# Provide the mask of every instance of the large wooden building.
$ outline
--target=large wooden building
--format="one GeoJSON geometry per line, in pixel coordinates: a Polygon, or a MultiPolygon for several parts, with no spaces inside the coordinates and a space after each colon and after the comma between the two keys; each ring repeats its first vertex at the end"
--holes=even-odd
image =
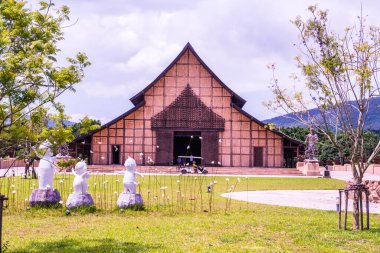
{"type": "Polygon", "coordinates": [[[261,122],[242,109],[246,101],[234,92],[215,75],[194,50],[192,46],[188,43],[170,65],[150,84],[140,92],[130,99],[135,107],[89,134],[76,139],[73,144],[76,154],[88,158],[90,164],[100,165],[121,164],[129,156],[133,157],[139,165],[171,165],[176,163],[178,156],[185,155],[202,156],[206,165],[238,167],[275,167],[292,166],[291,161],[297,156],[299,143],[279,132],[270,130],[261,122]]]}

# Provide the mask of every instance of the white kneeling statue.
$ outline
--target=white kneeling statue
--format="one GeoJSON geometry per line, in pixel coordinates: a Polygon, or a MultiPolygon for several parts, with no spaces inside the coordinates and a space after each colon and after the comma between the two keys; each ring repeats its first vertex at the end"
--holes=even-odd
{"type": "Polygon", "coordinates": [[[39,189],[47,189],[52,188],[55,170],[55,164],[54,166],[55,158],[50,148],[51,147],[51,143],[49,141],[45,141],[40,145],[38,149],[43,152],[43,154],[40,160],[39,165],[37,169],[39,186],[39,189]]]}
{"type": "Polygon", "coordinates": [[[94,202],[91,196],[87,191],[88,187],[88,183],[87,180],[90,176],[89,172],[87,170],[87,164],[83,161],[79,161],[75,166],[75,167],[72,171],[72,172],[75,176],[74,180],[73,181],[73,185],[74,193],[71,193],[68,198],[66,204],[67,209],[72,209],[81,206],[93,206],[94,202]]]}
{"type": "Polygon", "coordinates": [[[29,198],[29,205],[34,206],[49,206],[58,204],[61,200],[60,194],[57,189],[53,189],[53,183],[55,171],[55,164],[54,166],[55,158],[51,150],[51,143],[47,140],[41,144],[38,149],[41,154],[39,157],[40,159],[39,166],[37,167],[38,179],[38,189],[33,190],[29,198]]]}
{"type": "Polygon", "coordinates": [[[83,194],[87,193],[88,184],[87,180],[90,176],[89,172],[87,170],[87,164],[83,161],[81,161],[76,164],[75,169],[72,170],[72,172],[75,176],[73,183],[73,187],[75,195],[76,194],[83,194]]]}
{"type": "Polygon", "coordinates": [[[134,206],[142,206],[143,202],[142,198],[140,194],[136,194],[136,187],[137,183],[136,179],[136,175],[139,175],[143,177],[143,175],[137,172],[136,169],[136,163],[134,159],[130,157],[126,160],[124,165],[126,170],[124,175],[123,182],[123,186],[124,190],[120,195],[117,201],[117,203],[118,207],[123,209],[126,208],[134,206]]]}
{"type": "Polygon", "coordinates": [[[136,163],[134,159],[130,157],[128,157],[124,164],[125,168],[125,172],[123,180],[124,192],[124,193],[128,193],[135,194],[136,192],[136,187],[137,183],[136,179],[136,175],[138,175],[142,176],[143,175],[136,171],[136,163]]]}

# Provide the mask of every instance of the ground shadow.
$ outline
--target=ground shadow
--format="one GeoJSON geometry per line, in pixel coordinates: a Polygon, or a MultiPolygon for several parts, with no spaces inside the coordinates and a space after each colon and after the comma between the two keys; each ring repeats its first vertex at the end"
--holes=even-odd
{"type": "Polygon", "coordinates": [[[33,242],[27,245],[21,246],[16,249],[11,249],[6,252],[20,253],[29,252],[66,252],[75,253],[79,252],[83,253],[88,252],[132,252],[130,253],[139,252],[149,252],[163,249],[163,245],[157,244],[141,244],[132,242],[124,241],[117,241],[113,239],[103,238],[105,239],[86,239],[82,240],[78,239],[71,239],[67,238],[67,239],[58,240],[54,241],[47,241],[33,242]],[[93,244],[95,246],[88,246],[93,244]]]}

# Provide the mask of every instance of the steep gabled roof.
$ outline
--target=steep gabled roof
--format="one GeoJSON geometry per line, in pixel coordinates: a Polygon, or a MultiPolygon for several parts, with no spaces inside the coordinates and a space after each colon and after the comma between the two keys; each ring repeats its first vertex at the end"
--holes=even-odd
{"type": "MultiPolygon", "coordinates": [[[[134,107],[111,121],[101,126],[101,128],[92,131],[85,135],[80,136],[76,138],[73,142],[79,141],[90,136],[94,133],[106,128],[132,113],[144,105],[145,105],[144,96],[145,92],[149,89],[162,77],[173,67],[186,52],[188,49],[192,53],[204,68],[209,72],[212,77],[216,80],[232,95],[231,102],[231,106],[247,117],[261,126],[265,128],[265,124],[251,115],[242,109],[247,100],[245,100],[235,93],[225,84],[219,79],[216,75],[204,62],[195,51],[189,42],[188,42],[181,52],[179,54],[165,70],[151,83],[141,91],[129,100],[134,104],[134,107]]],[[[288,140],[298,144],[302,144],[303,143],[292,138],[288,136],[283,133],[276,130],[269,130],[288,140]]],[[[222,127],[224,128],[224,122],[222,127]]],[[[224,121],[225,120],[221,117],[224,121]]]]}
{"type": "Polygon", "coordinates": [[[152,117],[151,123],[152,125],[152,129],[159,128],[182,128],[219,130],[220,131],[224,130],[225,124],[225,120],[220,116],[212,111],[212,109],[206,106],[191,88],[189,84],[188,84],[177,98],[167,107],[162,111],[152,117]]]}
{"type": "Polygon", "coordinates": [[[219,78],[205,63],[199,56],[189,42],[188,42],[183,49],[179,54],[163,72],[151,83],[141,91],[130,99],[131,102],[135,105],[139,104],[140,102],[144,100],[144,96],[145,92],[149,89],[160,79],[173,67],[186,52],[188,50],[192,53],[204,68],[209,72],[211,76],[221,84],[223,88],[225,88],[232,96],[232,100],[231,102],[241,108],[243,107],[246,102],[246,101],[230,89],[226,84],[222,82],[219,78]]]}

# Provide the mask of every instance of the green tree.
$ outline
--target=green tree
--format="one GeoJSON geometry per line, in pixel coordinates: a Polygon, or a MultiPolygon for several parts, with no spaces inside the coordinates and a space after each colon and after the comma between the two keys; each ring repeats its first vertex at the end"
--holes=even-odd
{"type": "MultiPolygon", "coordinates": [[[[319,139],[317,144],[318,150],[318,159],[322,165],[326,165],[328,160],[336,161],[337,160],[341,160],[339,156],[339,152],[337,148],[327,139],[323,133],[316,131],[319,139]]],[[[378,135],[373,131],[364,131],[364,139],[365,153],[366,157],[369,157],[375,148],[380,139],[379,135],[378,135]]],[[[293,127],[281,128],[280,131],[289,136],[304,143],[305,139],[305,136],[309,133],[309,129],[305,127],[298,127],[293,127]]],[[[345,158],[350,156],[348,145],[345,140],[345,135],[341,133],[338,133],[336,138],[340,146],[345,147],[342,152],[343,156],[343,163],[346,159],[345,158]]],[[[380,156],[380,154],[377,155],[380,156]]],[[[338,162],[341,163],[341,161],[338,162]]]]}
{"type": "Polygon", "coordinates": [[[0,137],[8,129],[18,122],[31,117],[31,113],[41,107],[48,106],[55,106],[55,99],[68,90],[74,91],[74,85],[80,82],[84,75],[82,70],[90,64],[85,54],[79,52],[74,58],[67,58],[67,63],[59,67],[56,57],[59,51],[58,42],[64,39],[62,28],[69,19],[69,9],[66,5],[56,9],[54,3],[41,1],[39,10],[32,10],[26,7],[26,2],[13,0],[11,1],[1,1],[0,8],[0,128],[0,137]]]}
{"type": "Polygon", "coordinates": [[[61,153],[63,147],[65,147],[67,143],[73,140],[72,127],[64,124],[69,118],[68,116],[64,114],[64,109],[61,105],[59,111],[56,115],[49,115],[46,109],[41,107],[31,113],[31,118],[18,121],[5,131],[3,141],[5,141],[5,145],[1,146],[3,147],[2,153],[6,155],[8,149],[13,152],[12,156],[25,161],[25,175],[30,175],[30,168],[32,168],[32,174],[34,178],[36,175],[33,166],[34,161],[39,159],[40,156],[38,148],[41,143],[46,140],[52,143],[52,151],[55,153],[61,153]],[[49,127],[48,125],[48,121],[53,121],[53,125],[49,127]]]}
{"type": "Polygon", "coordinates": [[[43,140],[47,140],[52,144],[51,148],[54,154],[55,153],[60,153],[61,151],[62,146],[69,142],[70,142],[74,139],[74,135],[72,133],[72,128],[71,126],[67,126],[63,123],[68,120],[70,120],[68,116],[64,114],[63,108],[59,110],[58,114],[50,116],[50,119],[54,121],[54,125],[51,127],[45,127],[41,133],[39,138],[43,140]]]}
{"type": "Polygon", "coordinates": [[[63,117],[63,107],[55,100],[66,91],[75,91],[74,85],[80,82],[84,76],[83,70],[90,64],[85,54],[79,53],[74,57],[68,57],[66,62],[60,64],[57,60],[57,56],[60,51],[57,44],[65,38],[62,29],[69,21],[69,9],[66,5],[57,9],[52,1],[47,2],[41,1],[38,10],[27,9],[25,1],[10,0],[12,1],[0,1],[0,142],[0,156],[12,155],[26,162],[26,171],[36,158],[36,149],[44,137],[59,143],[70,139],[67,129],[58,124],[52,129],[46,128],[49,117],[48,108],[56,108],[62,115],[56,117],[63,117]]]}
{"type": "Polygon", "coordinates": [[[302,142],[306,141],[305,140],[306,135],[309,133],[309,129],[304,127],[302,127],[296,126],[298,127],[293,127],[281,128],[280,131],[292,138],[298,140],[302,142]]]}
{"type": "MultiPolygon", "coordinates": [[[[29,168],[37,158],[37,157],[34,151],[36,143],[40,142],[39,141],[40,135],[47,124],[48,119],[47,116],[47,110],[41,107],[32,112],[30,115],[30,118],[23,118],[16,122],[11,126],[4,131],[3,130],[2,136],[0,150],[1,157],[9,155],[13,157],[24,160],[25,164],[25,174],[29,176],[29,168]]],[[[36,175],[32,166],[33,169],[32,172],[34,178],[36,175]]],[[[5,172],[4,176],[7,174],[5,172]]]]}
{"type": "MultiPolygon", "coordinates": [[[[370,157],[373,151],[376,147],[380,140],[380,136],[373,131],[365,131],[364,134],[364,143],[365,155],[367,158],[370,157]]],[[[380,153],[378,153],[376,157],[380,157],[380,153]]]]}
{"type": "MultiPolygon", "coordinates": [[[[361,184],[365,172],[373,159],[380,151],[380,141],[376,144],[371,153],[367,156],[364,131],[368,114],[369,105],[372,98],[380,95],[380,84],[377,77],[379,71],[378,64],[380,56],[380,28],[371,26],[366,26],[362,14],[358,20],[356,26],[346,28],[342,36],[329,30],[328,17],[327,12],[319,9],[315,6],[310,6],[309,10],[311,14],[311,18],[304,20],[297,18],[293,22],[298,29],[300,37],[299,49],[302,55],[296,57],[297,66],[300,70],[306,83],[306,87],[299,91],[292,92],[283,88],[275,76],[275,66],[271,66],[274,74],[271,87],[275,96],[274,100],[268,103],[269,107],[275,110],[283,109],[287,113],[292,113],[303,125],[313,126],[323,133],[326,137],[342,156],[345,148],[349,148],[349,153],[353,176],[355,184],[361,184]],[[335,129],[344,136],[344,143],[337,140],[336,135],[331,129],[335,129]],[[316,116],[307,113],[309,107],[315,107],[319,110],[316,116]]],[[[359,194],[357,191],[354,195],[354,228],[359,228],[359,194]]],[[[296,75],[294,80],[301,80],[296,75]]]]}
{"type": "Polygon", "coordinates": [[[91,119],[87,116],[85,116],[81,121],[72,125],[72,132],[75,137],[79,137],[81,135],[89,133],[89,132],[100,128],[101,127],[101,123],[100,120],[91,119]]]}

